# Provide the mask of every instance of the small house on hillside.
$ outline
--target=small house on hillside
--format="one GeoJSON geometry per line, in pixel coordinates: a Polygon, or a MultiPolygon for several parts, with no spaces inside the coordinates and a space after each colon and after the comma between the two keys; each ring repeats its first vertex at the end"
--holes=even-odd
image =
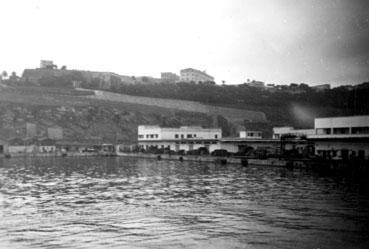
{"type": "Polygon", "coordinates": [[[35,151],[37,139],[33,138],[28,138],[24,139],[20,138],[13,138],[8,140],[8,152],[11,153],[30,153],[35,151]]]}
{"type": "Polygon", "coordinates": [[[60,140],[56,141],[55,145],[57,150],[59,151],[74,152],[91,152],[98,151],[101,146],[103,140],[99,139],[85,139],[82,141],[64,140],[60,140]]]}
{"type": "Polygon", "coordinates": [[[55,140],[48,138],[39,138],[37,142],[38,150],[39,152],[44,153],[51,153],[56,151],[56,145],[55,140]]]}

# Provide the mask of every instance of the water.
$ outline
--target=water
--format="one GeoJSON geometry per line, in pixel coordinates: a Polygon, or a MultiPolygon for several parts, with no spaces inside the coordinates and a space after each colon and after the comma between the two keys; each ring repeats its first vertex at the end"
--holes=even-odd
{"type": "Polygon", "coordinates": [[[222,165],[120,158],[38,158],[34,159],[15,158],[0,160],[0,248],[323,248],[369,248],[369,206],[368,195],[359,192],[355,185],[345,180],[319,176],[300,170],[290,171],[278,168],[254,167],[245,168],[235,165],[222,165]]]}

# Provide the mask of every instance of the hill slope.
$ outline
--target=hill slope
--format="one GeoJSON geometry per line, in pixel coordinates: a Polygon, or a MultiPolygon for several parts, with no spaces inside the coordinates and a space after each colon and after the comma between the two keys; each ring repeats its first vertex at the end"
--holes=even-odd
{"type": "Polygon", "coordinates": [[[234,135],[237,127],[242,123],[244,118],[258,122],[266,122],[265,115],[261,112],[256,112],[231,108],[216,107],[188,101],[165,100],[152,98],[138,97],[101,92],[94,96],[94,91],[81,91],[63,88],[23,87],[17,87],[1,86],[0,91],[0,138],[7,139],[13,137],[22,137],[26,136],[25,127],[26,122],[37,124],[38,136],[45,136],[47,128],[57,126],[63,128],[65,139],[80,140],[87,138],[102,137],[104,141],[111,142],[117,140],[129,142],[135,141],[137,136],[137,126],[141,124],[156,124],[165,126],[198,125],[206,127],[219,126],[223,129],[225,135],[234,135]]]}

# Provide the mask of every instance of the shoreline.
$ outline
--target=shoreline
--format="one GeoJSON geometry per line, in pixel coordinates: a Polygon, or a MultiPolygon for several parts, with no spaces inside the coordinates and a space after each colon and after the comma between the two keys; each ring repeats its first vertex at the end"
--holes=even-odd
{"type": "Polygon", "coordinates": [[[142,158],[158,160],[161,160],[199,162],[199,163],[204,162],[220,164],[222,165],[233,164],[241,165],[246,167],[249,165],[257,166],[274,167],[293,169],[293,168],[300,169],[310,169],[314,171],[354,171],[369,174],[369,161],[347,160],[349,161],[330,160],[308,159],[284,158],[271,158],[263,159],[247,158],[225,157],[220,157],[208,155],[180,155],[158,154],[135,153],[119,152],[112,154],[102,154],[98,152],[70,152],[66,154],[59,152],[53,153],[21,153],[1,154],[0,157],[5,159],[22,157],[26,158],[31,157],[40,157],[38,158],[47,157],[119,157],[142,158]]]}
{"type": "Polygon", "coordinates": [[[286,167],[289,161],[274,158],[264,159],[248,159],[244,158],[224,157],[220,157],[208,155],[179,155],[159,154],[131,153],[119,152],[114,155],[102,155],[96,152],[90,153],[70,152],[66,154],[63,154],[60,152],[56,153],[10,153],[8,157],[5,155],[0,155],[0,158],[7,158],[31,157],[116,157],[114,156],[120,157],[143,158],[161,160],[181,161],[204,162],[217,163],[224,164],[237,164],[247,166],[248,164],[257,165],[276,167],[286,167]]]}

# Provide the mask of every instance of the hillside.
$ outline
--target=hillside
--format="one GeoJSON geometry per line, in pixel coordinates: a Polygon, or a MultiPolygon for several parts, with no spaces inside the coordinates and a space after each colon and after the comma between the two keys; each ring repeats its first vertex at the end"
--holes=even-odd
{"type": "Polygon", "coordinates": [[[270,85],[266,86],[261,82],[261,87],[255,87],[252,82],[235,85],[217,85],[213,82],[201,82],[197,84],[193,82],[172,82],[156,80],[154,81],[146,80],[147,77],[122,76],[113,73],[72,70],[38,69],[27,69],[20,80],[9,80],[9,85],[33,85],[49,87],[81,87],[93,90],[102,90],[98,96],[90,97],[90,99],[149,105],[172,109],[203,113],[211,115],[221,115],[239,127],[245,126],[249,128],[254,127],[267,131],[273,126],[282,126],[287,125],[302,128],[313,127],[314,117],[349,115],[356,115],[369,114],[369,82],[354,86],[349,85],[332,88],[326,84],[321,87],[312,87],[303,83],[292,83],[288,85],[270,85]],[[264,127],[266,119],[269,127],[264,127]]]}
{"type": "Polygon", "coordinates": [[[234,123],[243,124],[244,120],[247,120],[251,122],[267,122],[266,117],[264,113],[260,111],[252,111],[243,109],[239,109],[228,107],[223,107],[212,105],[208,105],[200,103],[201,102],[172,99],[152,98],[148,97],[132,96],[124,94],[120,94],[104,91],[95,91],[95,95],[88,96],[88,98],[100,100],[120,102],[125,103],[142,104],[150,106],[154,106],[171,109],[175,109],[190,112],[202,113],[214,116],[220,115],[224,117],[228,120],[234,123]]]}
{"type": "Polygon", "coordinates": [[[313,126],[314,118],[319,117],[349,115],[362,115],[369,114],[369,83],[364,83],[354,86],[341,86],[330,89],[320,90],[302,83],[298,84],[292,83],[289,85],[274,85],[266,87],[254,87],[249,84],[229,85],[216,85],[210,82],[196,84],[192,82],[180,82],[178,83],[143,84],[121,85],[117,88],[112,87],[109,91],[131,95],[147,97],[152,97],[164,99],[174,99],[200,102],[206,105],[256,111],[263,112],[272,126],[294,126],[298,128],[308,128],[313,126]]]}
{"type": "Polygon", "coordinates": [[[204,105],[194,102],[173,100],[169,101],[151,98],[145,98],[100,92],[95,96],[93,91],[79,90],[64,88],[26,87],[12,87],[3,85],[0,89],[0,138],[6,139],[14,137],[25,137],[25,123],[36,123],[39,136],[45,136],[47,128],[56,126],[63,128],[64,138],[78,141],[87,138],[101,137],[104,141],[111,142],[117,140],[125,142],[134,142],[137,136],[137,126],[141,124],[156,124],[165,126],[198,125],[206,127],[218,126],[222,127],[225,136],[235,134],[237,128],[242,122],[243,117],[256,122],[266,122],[264,113],[228,108],[221,108],[204,105]]]}
{"type": "Polygon", "coordinates": [[[129,85],[115,74],[72,70],[54,70],[36,69],[26,71],[21,79],[11,78],[0,85],[0,115],[2,119],[0,129],[0,137],[24,136],[24,127],[27,122],[36,123],[39,129],[40,135],[44,135],[46,128],[52,126],[62,126],[66,138],[77,139],[88,137],[100,137],[110,141],[117,138],[123,141],[135,141],[137,124],[156,124],[165,126],[200,125],[205,127],[218,126],[223,129],[224,136],[236,136],[239,129],[262,130],[265,137],[270,137],[273,126],[293,126],[297,128],[311,128],[314,124],[314,118],[319,117],[361,114],[369,114],[369,83],[364,83],[357,86],[343,86],[319,91],[303,83],[260,88],[252,87],[248,84],[232,85],[216,85],[210,82],[196,84],[183,82],[176,83],[164,82],[154,84],[137,82],[129,85]],[[72,88],[78,85],[84,88],[72,88]]]}

